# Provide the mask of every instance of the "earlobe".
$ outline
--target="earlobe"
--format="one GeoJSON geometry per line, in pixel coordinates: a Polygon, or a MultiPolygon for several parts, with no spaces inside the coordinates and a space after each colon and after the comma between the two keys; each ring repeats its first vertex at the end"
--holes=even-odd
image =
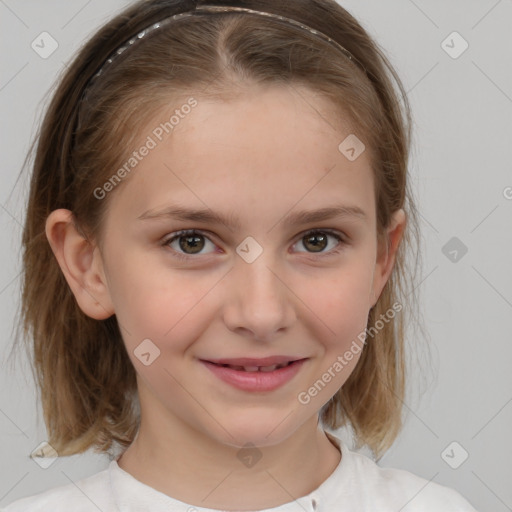
{"type": "Polygon", "coordinates": [[[51,212],[46,221],[45,232],[50,245],[67,282],[70,287],[81,310],[90,317],[99,320],[108,318],[113,315],[114,311],[103,270],[103,264],[99,249],[82,235],[75,225],[72,212],[65,209],[59,209],[51,212]]]}
{"type": "Polygon", "coordinates": [[[371,308],[376,304],[391,274],[395,261],[396,254],[404,232],[406,224],[406,217],[403,208],[395,211],[386,234],[386,238],[382,240],[379,244],[377,252],[377,258],[374,270],[372,282],[372,287],[371,308]]]}

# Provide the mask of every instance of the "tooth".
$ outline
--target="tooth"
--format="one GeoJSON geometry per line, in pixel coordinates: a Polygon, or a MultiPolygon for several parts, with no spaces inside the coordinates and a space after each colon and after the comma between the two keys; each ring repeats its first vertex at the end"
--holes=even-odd
{"type": "Polygon", "coordinates": [[[270,372],[287,366],[291,363],[289,362],[283,363],[276,365],[268,366],[264,367],[252,366],[245,366],[227,365],[225,364],[221,366],[227,367],[231,369],[239,371],[254,372],[260,371],[265,372],[270,372]]]}

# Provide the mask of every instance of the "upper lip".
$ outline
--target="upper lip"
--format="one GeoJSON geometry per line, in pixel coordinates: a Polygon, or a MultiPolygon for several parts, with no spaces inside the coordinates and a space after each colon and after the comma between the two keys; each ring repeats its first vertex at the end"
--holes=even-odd
{"type": "Polygon", "coordinates": [[[262,358],[232,358],[212,359],[204,360],[216,364],[223,364],[235,366],[254,366],[263,367],[277,365],[290,362],[299,360],[304,358],[292,356],[279,355],[277,356],[273,356],[262,358]]]}

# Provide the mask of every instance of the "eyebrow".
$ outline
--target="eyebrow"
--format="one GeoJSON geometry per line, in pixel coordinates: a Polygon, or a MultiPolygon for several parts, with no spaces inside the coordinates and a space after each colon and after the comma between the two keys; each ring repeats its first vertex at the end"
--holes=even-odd
{"type": "MultiPolygon", "coordinates": [[[[147,210],[136,219],[141,220],[164,219],[168,218],[185,221],[191,221],[215,224],[222,224],[227,226],[232,229],[240,229],[241,225],[238,217],[232,212],[227,218],[209,209],[192,209],[186,208],[176,205],[172,205],[160,210],[147,210]]],[[[365,212],[357,206],[341,205],[336,205],[314,210],[307,210],[291,213],[278,222],[283,222],[284,226],[288,227],[337,218],[351,217],[364,220],[368,217],[365,212]]]]}

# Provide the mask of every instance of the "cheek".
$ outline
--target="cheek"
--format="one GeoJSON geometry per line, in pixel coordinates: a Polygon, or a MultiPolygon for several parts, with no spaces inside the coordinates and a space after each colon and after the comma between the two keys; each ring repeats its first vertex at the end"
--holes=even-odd
{"type": "Polygon", "coordinates": [[[310,327],[312,336],[317,340],[317,361],[311,368],[311,373],[305,380],[306,384],[297,395],[297,399],[300,404],[308,407],[310,411],[318,411],[345,383],[356,366],[364,349],[364,338],[370,305],[369,300],[370,283],[372,275],[372,267],[361,258],[357,263],[352,262],[323,279],[317,281],[314,294],[308,301],[314,314],[310,314],[311,322],[310,327]]]}
{"type": "Polygon", "coordinates": [[[314,296],[310,299],[313,311],[317,314],[320,321],[329,328],[327,332],[331,335],[326,337],[329,345],[337,345],[339,349],[342,344],[350,343],[351,339],[366,328],[368,314],[370,306],[370,286],[372,274],[372,267],[363,261],[358,264],[343,268],[316,285],[314,296]]]}
{"type": "Polygon", "coordinates": [[[174,350],[180,349],[180,339],[185,346],[187,340],[194,339],[194,332],[200,333],[206,323],[211,320],[204,299],[214,287],[219,277],[206,274],[180,271],[163,267],[161,263],[151,263],[148,257],[143,263],[133,256],[123,258],[120,262],[109,274],[110,293],[124,340],[128,348],[134,349],[143,339],[150,338],[159,346],[174,350]]]}

